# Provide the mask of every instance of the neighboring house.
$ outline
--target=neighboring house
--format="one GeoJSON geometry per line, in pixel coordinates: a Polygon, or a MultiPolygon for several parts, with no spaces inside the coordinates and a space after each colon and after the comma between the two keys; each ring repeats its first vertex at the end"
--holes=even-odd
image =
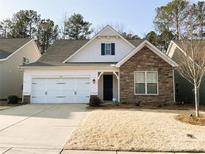
{"type": "MultiPolygon", "coordinates": [[[[194,99],[194,88],[192,84],[186,80],[176,69],[175,74],[175,87],[176,101],[179,102],[189,103],[193,103],[194,99]]],[[[171,58],[177,63],[181,60],[180,58],[180,54],[184,54],[183,53],[182,47],[179,41],[171,41],[168,48],[167,53],[167,55],[171,58]]],[[[205,77],[203,77],[200,89],[200,104],[205,104],[205,77]]],[[[204,47],[202,50],[203,53],[205,51],[204,47]]],[[[205,47],[205,40],[204,42],[203,41],[205,47]]]]}
{"type": "Polygon", "coordinates": [[[25,64],[27,63],[34,62],[38,59],[39,59],[41,55],[36,45],[34,40],[30,39],[0,39],[0,100],[5,100],[7,99],[9,95],[15,95],[19,97],[20,98],[22,97],[23,83],[23,72],[19,69],[19,65],[25,64]]]}
{"type": "Polygon", "coordinates": [[[137,102],[146,103],[156,103],[160,104],[165,103],[173,103],[175,100],[174,87],[173,68],[177,66],[177,64],[146,40],[127,40],[111,27],[107,26],[90,40],[57,40],[37,62],[22,66],[24,73],[23,102],[40,103],[88,103],[91,95],[98,95],[102,100],[109,101],[115,99],[118,101],[137,102]]]}

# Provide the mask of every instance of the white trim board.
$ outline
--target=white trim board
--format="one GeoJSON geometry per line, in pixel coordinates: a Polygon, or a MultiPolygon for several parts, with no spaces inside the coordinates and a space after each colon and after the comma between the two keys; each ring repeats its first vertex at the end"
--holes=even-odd
{"type": "Polygon", "coordinates": [[[110,26],[108,25],[106,26],[99,32],[91,39],[79,49],[70,56],[66,58],[63,62],[64,63],[65,63],[74,56],[78,53],[84,48],[92,42],[102,33],[103,33],[104,30],[109,29],[116,33],[116,35],[123,39],[125,42],[133,48],[134,48],[136,47],[132,44],[122,36],[120,36],[122,35],[118,33],[120,32],[118,32],[113,28],[110,26]]]}
{"type": "Polygon", "coordinates": [[[167,55],[171,58],[173,57],[170,55],[170,51],[174,43],[172,40],[171,40],[168,47],[167,52],[166,50],[166,55],[167,55]]]}
{"type": "Polygon", "coordinates": [[[173,67],[177,67],[178,66],[173,60],[163,53],[157,48],[152,44],[148,41],[146,40],[142,42],[138,47],[133,50],[124,58],[119,62],[116,65],[116,67],[120,67],[122,65],[133,56],[138,52],[144,47],[146,46],[147,47],[157,55],[173,67]]]}
{"type": "Polygon", "coordinates": [[[40,56],[41,56],[40,52],[37,47],[35,41],[32,39],[26,43],[15,51],[7,57],[3,59],[0,59],[0,61],[6,61],[7,60],[11,57],[15,55],[16,53],[27,45],[32,42],[34,46],[35,49],[39,55],[40,56]]]}
{"type": "Polygon", "coordinates": [[[182,48],[176,43],[173,41],[171,41],[168,47],[166,54],[171,58],[172,58],[176,50],[177,47],[182,53],[186,55],[186,54],[182,48]],[[172,51],[172,49],[173,49],[173,50],[172,51]]]}
{"type": "Polygon", "coordinates": [[[40,58],[42,55],[35,41],[35,40],[32,39],[32,41],[33,45],[39,56],[40,58]]]}

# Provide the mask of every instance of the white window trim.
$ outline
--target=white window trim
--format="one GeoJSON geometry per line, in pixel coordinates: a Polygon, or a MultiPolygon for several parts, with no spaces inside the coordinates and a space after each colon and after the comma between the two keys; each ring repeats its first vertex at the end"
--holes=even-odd
{"type": "Polygon", "coordinates": [[[134,71],[134,95],[159,95],[159,86],[158,75],[158,71],[134,71]],[[157,93],[155,94],[148,94],[147,91],[147,73],[150,73],[148,72],[153,72],[157,74],[157,93]],[[135,86],[136,83],[135,79],[136,81],[135,76],[136,73],[145,73],[145,94],[140,94],[136,93],[136,89],[135,86]]]}

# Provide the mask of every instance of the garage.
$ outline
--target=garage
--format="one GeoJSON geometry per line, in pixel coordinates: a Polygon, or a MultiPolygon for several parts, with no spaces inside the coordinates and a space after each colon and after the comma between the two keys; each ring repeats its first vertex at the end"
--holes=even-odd
{"type": "Polygon", "coordinates": [[[76,78],[61,78],[63,79],[55,78],[38,78],[32,79],[31,99],[32,104],[33,103],[87,103],[89,102],[90,92],[90,82],[89,78],[80,78],[74,77],[76,78]]]}

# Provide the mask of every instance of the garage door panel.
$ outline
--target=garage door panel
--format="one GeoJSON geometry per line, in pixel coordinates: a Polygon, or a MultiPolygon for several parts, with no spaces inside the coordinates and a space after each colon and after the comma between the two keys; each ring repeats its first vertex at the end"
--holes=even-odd
{"type": "Polygon", "coordinates": [[[45,100],[45,87],[41,86],[45,84],[45,80],[37,79],[36,79],[32,81],[32,94],[31,96],[32,102],[41,103],[47,102],[45,100]]]}
{"type": "Polygon", "coordinates": [[[57,89],[48,89],[47,92],[47,96],[59,96],[63,95],[63,91],[60,91],[62,90],[55,88],[57,89]]]}
{"type": "MultiPolygon", "coordinates": [[[[83,80],[77,79],[76,80],[77,84],[80,85],[86,85],[84,86],[88,85],[86,86],[90,85],[90,82],[86,79],[81,79],[83,80]]],[[[77,88],[82,88],[78,86],[77,88]]]]}
{"type": "Polygon", "coordinates": [[[32,102],[37,103],[46,103],[45,97],[43,96],[32,96],[32,102]]]}
{"type": "Polygon", "coordinates": [[[77,91],[77,95],[80,96],[86,96],[90,94],[90,93],[87,89],[89,88],[85,89],[78,89],[77,91]]]}
{"type": "Polygon", "coordinates": [[[64,93],[65,96],[69,98],[70,97],[74,97],[75,95],[74,90],[66,90],[64,93]]]}
{"type": "Polygon", "coordinates": [[[90,85],[89,78],[67,78],[65,79],[33,79],[32,83],[32,97],[33,95],[32,102],[35,103],[88,103],[90,95],[90,85]]]}
{"type": "Polygon", "coordinates": [[[78,96],[76,100],[76,102],[81,103],[88,103],[89,99],[89,96],[78,96]]]}

